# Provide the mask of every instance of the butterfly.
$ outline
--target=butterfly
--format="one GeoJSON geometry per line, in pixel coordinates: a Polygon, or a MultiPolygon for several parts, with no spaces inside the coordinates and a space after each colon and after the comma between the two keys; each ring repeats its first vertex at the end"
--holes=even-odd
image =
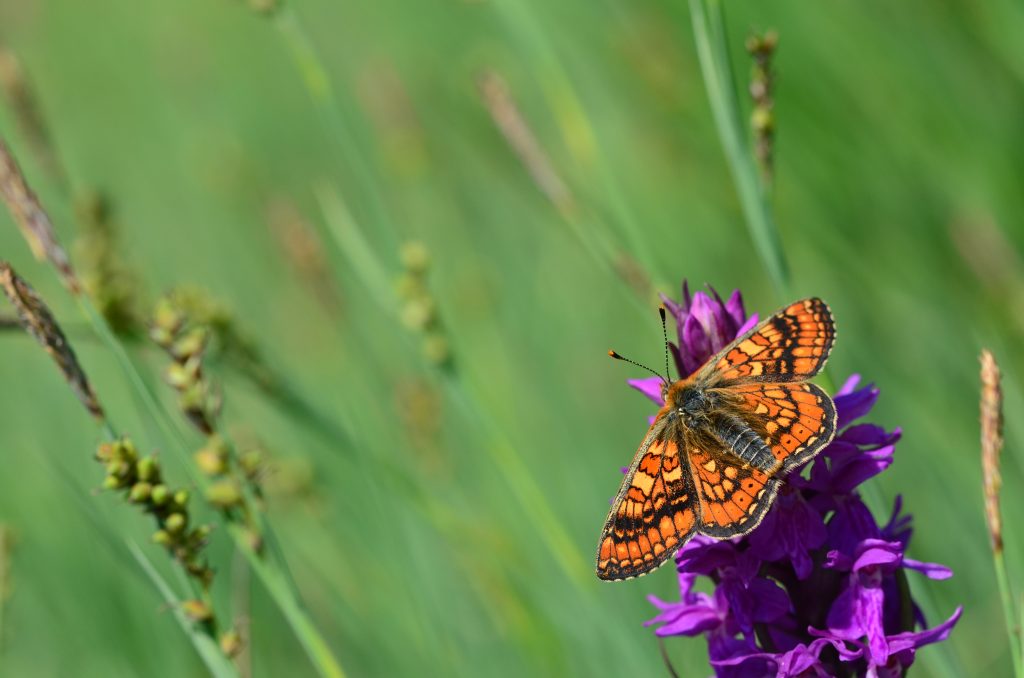
{"type": "Polygon", "coordinates": [[[664,403],[631,462],[604,526],[597,554],[597,577],[606,580],[624,580],[651,572],[671,557],[694,533],[722,539],[744,535],[757,527],[775,499],[783,476],[812,458],[834,438],[837,412],[830,397],[817,385],[806,382],[821,371],[834,344],[835,328],[830,309],[821,299],[811,298],[792,303],[728,345],[690,376],[663,386],[664,403]]]}

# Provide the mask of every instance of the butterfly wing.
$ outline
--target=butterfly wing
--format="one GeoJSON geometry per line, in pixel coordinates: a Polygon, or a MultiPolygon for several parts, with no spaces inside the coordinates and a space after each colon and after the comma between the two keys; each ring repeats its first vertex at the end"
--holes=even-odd
{"type": "Polygon", "coordinates": [[[837,418],[835,407],[831,398],[817,385],[809,383],[749,383],[732,387],[730,392],[742,398],[743,405],[734,412],[746,422],[749,427],[759,435],[779,463],[778,473],[784,473],[808,461],[832,440],[836,430],[837,418]]]}
{"type": "Polygon", "coordinates": [[[616,497],[603,529],[597,556],[597,576],[605,580],[623,580],[648,573],[663,564],[687,539],[695,530],[697,514],[692,479],[681,453],[685,451],[685,445],[667,432],[665,416],[661,416],[652,426],[637,452],[616,497]]]}
{"type": "Polygon", "coordinates": [[[734,429],[748,428],[753,434],[727,436],[737,450],[718,439],[696,436],[689,441],[688,455],[698,501],[698,531],[718,539],[739,536],[754,530],[772,504],[782,480],[777,478],[812,458],[834,438],[837,412],[831,399],[819,386],[803,382],[821,372],[834,343],[835,327],[829,307],[820,299],[810,298],[790,304],[723,349],[698,372],[695,380],[724,394],[728,417],[745,425],[734,429]],[[777,462],[754,465],[744,462],[743,453],[750,459],[749,446],[764,443],[765,458],[777,462]]]}
{"type": "Polygon", "coordinates": [[[740,337],[726,347],[699,370],[698,380],[709,384],[753,382],[800,382],[815,376],[823,367],[830,353],[835,337],[835,329],[830,308],[819,298],[808,298],[791,304],[765,320],[748,333],[740,337]]]}
{"type": "Polygon", "coordinates": [[[730,538],[748,533],[758,525],[773,502],[781,481],[752,466],[746,464],[715,446],[691,440],[688,445],[687,459],[694,480],[698,504],[699,520],[698,531],[714,538],[730,538]]]}

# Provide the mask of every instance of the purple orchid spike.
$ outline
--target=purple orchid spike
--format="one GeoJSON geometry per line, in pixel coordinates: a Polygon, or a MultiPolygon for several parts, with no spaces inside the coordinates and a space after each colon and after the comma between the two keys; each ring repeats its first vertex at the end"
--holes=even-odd
{"type": "Polygon", "coordinates": [[[681,378],[689,376],[736,337],[753,328],[757,321],[757,315],[746,316],[740,291],[736,289],[725,303],[714,289],[708,286],[709,292],[699,291],[691,295],[687,284],[684,280],[682,300],[679,304],[663,294],[661,300],[676,323],[678,341],[670,346],[681,378]]]}
{"type": "MultiPolygon", "coordinates": [[[[680,587],[679,603],[650,598],[660,613],[648,622],[659,636],[704,636],[708,644],[709,659],[716,676],[904,676],[920,647],[946,640],[961,615],[960,607],[942,624],[928,629],[901,579],[911,570],[937,581],[953,575],[947,567],[906,558],[912,534],[911,516],[902,512],[902,499],[897,496],[889,522],[881,526],[861,498],[858,487],[891,466],[902,432],[859,421],[870,414],[881,392],[874,385],[860,386],[860,376],[852,375],[834,395],[838,435],[808,464],[809,470],[795,469],[785,480],[776,501],[756,530],[742,537],[720,542],[698,534],[675,554],[680,587]],[[712,593],[694,592],[694,584],[702,577],[714,583],[712,593]]],[[[725,303],[713,289],[692,293],[684,282],[681,302],[662,297],[676,324],[678,343],[671,346],[681,376],[689,375],[723,347],[756,324],[756,316],[746,316],[738,290],[725,303]]],[[[632,380],[628,384],[662,407],[662,383],[658,378],[632,380]]]]}

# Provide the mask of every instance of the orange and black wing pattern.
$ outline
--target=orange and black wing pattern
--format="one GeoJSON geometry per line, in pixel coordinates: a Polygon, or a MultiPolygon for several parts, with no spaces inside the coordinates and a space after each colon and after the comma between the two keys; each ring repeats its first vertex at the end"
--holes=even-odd
{"type": "Polygon", "coordinates": [[[817,385],[809,383],[752,383],[731,387],[731,392],[741,397],[744,406],[739,413],[752,429],[762,434],[764,441],[779,464],[777,472],[786,472],[806,462],[831,441],[835,433],[837,417],[832,399],[817,385]]]}
{"type": "Polygon", "coordinates": [[[750,332],[733,342],[700,370],[700,381],[722,383],[755,381],[760,382],[800,382],[815,376],[821,369],[829,356],[835,337],[835,329],[831,313],[827,305],[819,298],[809,298],[793,303],[761,323],[750,332]]]}
{"type": "Polygon", "coordinates": [[[640,448],[614,501],[600,539],[597,557],[597,575],[603,580],[622,580],[648,573],[663,564],[694,532],[697,520],[696,498],[686,459],[681,454],[680,441],[665,438],[664,419],[655,422],[640,448]]]}
{"type": "Polygon", "coordinates": [[[690,444],[688,458],[698,499],[699,518],[697,532],[716,538],[730,538],[748,533],[758,525],[774,501],[780,481],[719,449],[702,449],[695,444],[690,444]]]}

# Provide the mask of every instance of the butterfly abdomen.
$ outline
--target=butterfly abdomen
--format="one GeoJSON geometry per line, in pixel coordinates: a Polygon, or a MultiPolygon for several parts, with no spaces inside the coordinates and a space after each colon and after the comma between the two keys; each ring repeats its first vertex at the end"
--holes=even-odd
{"type": "Polygon", "coordinates": [[[713,419],[712,426],[712,433],[732,455],[749,465],[765,473],[772,473],[776,471],[780,464],[768,446],[760,435],[739,417],[727,413],[723,413],[713,419]]]}

